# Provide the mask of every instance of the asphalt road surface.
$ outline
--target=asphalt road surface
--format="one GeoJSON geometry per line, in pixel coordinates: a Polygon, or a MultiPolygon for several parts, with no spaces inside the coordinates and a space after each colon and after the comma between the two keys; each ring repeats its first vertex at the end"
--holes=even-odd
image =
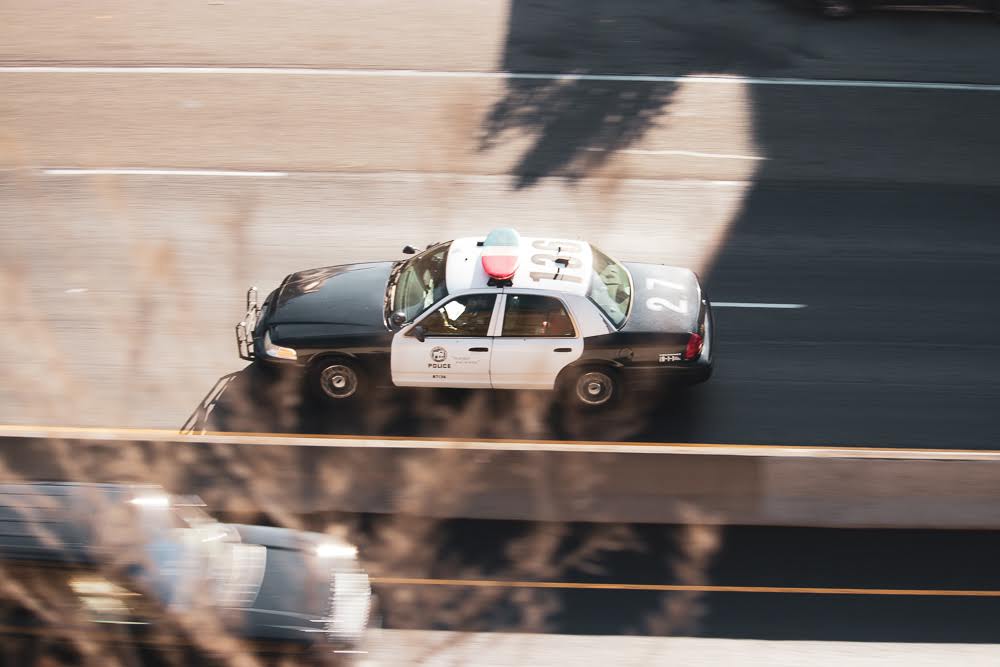
{"type": "Polygon", "coordinates": [[[16,3],[5,6],[0,143],[0,253],[10,345],[0,347],[0,422],[179,428],[193,411],[197,427],[229,430],[714,442],[991,448],[999,366],[993,287],[998,281],[996,119],[1000,114],[994,24],[977,16],[868,17],[852,23],[822,23],[781,3],[716,4],[694,12],[603,3],[478,5],[431,3],[419,18],[389,2],[349,11],[335,4],[280,13],[271,5],[236,13],[233,6],[180,3],[169,14],[141,13],[111,0],[96,8],[35,12],[16,3]],[[586,420],[554,410],[544,395],[379,395],[370,411],[343,414],[299,400],[294,387],[240,372],[208,415],[196,409],[219,379],[241,371],[231,336],[247,284],[269,288],[294,269],[398,256],[398,246],[487,231],[497,225],[590,239],[623,259],[678,263],[701,271],[714,301],[741,304],[804,304],[800,309],[718,308],[718,372],[709,384],[681,395],[635,396],[617,412],[586,420]],[[599,74],[598,80],[501,78],[499,71],[599,74]],[[170,71],[100,70],[99,66],[169,65],[170,71]],[[614,79],[622,73],[661,76],[639,81],[614,79]],[[737,78],[707,81],[689,78],[707,74],[737,78]]]}

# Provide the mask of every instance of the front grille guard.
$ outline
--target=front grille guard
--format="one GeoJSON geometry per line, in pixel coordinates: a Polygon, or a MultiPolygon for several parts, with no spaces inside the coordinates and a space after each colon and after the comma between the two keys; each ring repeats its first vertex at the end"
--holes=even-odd
{"type": "Polygon", "coordinates": [[[235,331],[239,355],[241,359],[251,361],[255,359],[254,349],[253,334],[258,322],[261,310],[258,304],[258,295],[256,287],[249,287],[246,296],[246,313],[244,317],[235,327],[235,331]]]}

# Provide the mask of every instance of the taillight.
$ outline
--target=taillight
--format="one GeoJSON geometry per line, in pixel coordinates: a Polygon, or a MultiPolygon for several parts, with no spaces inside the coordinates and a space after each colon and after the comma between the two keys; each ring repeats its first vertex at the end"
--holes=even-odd
{"type": "Polygon", "coordinates": [[[696,333],[691,333],[682,358],[686,360],[692,360],[697,358],[700,354],[703,348],[704,340],[700,334],[696,333]]]}

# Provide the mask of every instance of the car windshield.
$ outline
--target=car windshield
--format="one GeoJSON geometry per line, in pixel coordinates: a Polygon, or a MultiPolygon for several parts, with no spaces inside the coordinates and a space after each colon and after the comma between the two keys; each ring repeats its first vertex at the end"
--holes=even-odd
{"type": "Polygon", "coordinates": [[[596,248],[592,246],[593,262],[593,274],[588,292],[588,298],[598,306],[616,328],[620,328],[624,323],[628,315],[632,297],[632,287],[631,278],[626,268],[596,248]]]}
{"type": "Polygon", "coordinates": [[[451,241],[433,247],[401,264],[394,273],[396,279],[389,282],[391,312],[404,312],[408,323],[429,307],[447,295],[446,280],[446,264],[451,241]]]}

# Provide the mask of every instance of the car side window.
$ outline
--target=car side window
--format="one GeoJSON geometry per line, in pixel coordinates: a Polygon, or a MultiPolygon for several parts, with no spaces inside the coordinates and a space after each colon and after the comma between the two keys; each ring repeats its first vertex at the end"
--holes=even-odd
{"type": "Polygon", "coordinates": [[[509,337],[575,337],[575,330],[572,321],[563,304],[559,299],[542,295],[510,294],[507,297],[502,335],[509,337]]]}
{"type": "Polygon", "coordinates": [[[459,296],[447,302],[419,322],[427,336],[487,337],[497,294],[474,294],[459,296]]]}

